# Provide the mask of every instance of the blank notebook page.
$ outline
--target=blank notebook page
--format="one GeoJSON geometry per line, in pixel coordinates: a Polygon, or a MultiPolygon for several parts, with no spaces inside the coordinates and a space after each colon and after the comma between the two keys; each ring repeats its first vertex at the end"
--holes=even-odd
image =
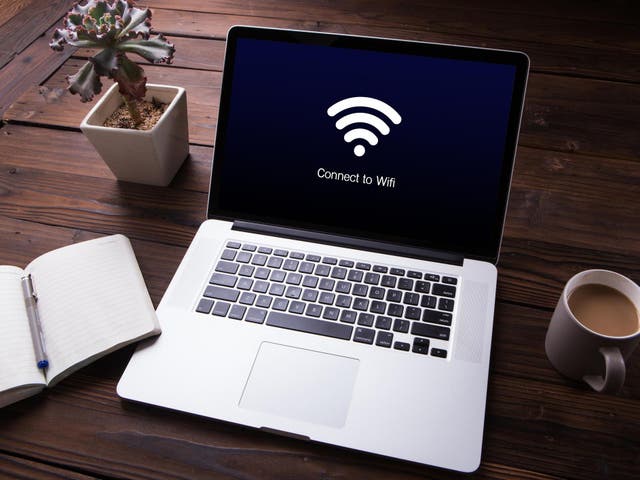
{"type": "Polygon", "coordinates": [[[55,377],[76,364],[86,365],[86,360],[117,347],[152,330],[157,323],[153,306],[150,300],[132,248],[127,238],[120,235],[115,235],[77,244],[50,252],[33,261],[26,269],[31,273],[36,291],[50,365],[46,375],[49,383],[57,381],[55,377]]]}

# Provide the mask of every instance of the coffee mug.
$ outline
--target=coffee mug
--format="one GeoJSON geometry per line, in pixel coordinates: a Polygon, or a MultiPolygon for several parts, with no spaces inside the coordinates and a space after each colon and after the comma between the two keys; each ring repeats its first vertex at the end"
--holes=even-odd
{"type": "Polygon", "coordinates": [[[604,270],[587,270],[574,275],[567,283],[558,302],[549,325],[545,342],[546,354],[553,366],[563,375],[576,380],[583,380],[598,392],[619,392],[624,382],[626,371],[625,361],[640,341],[640,287],[628,278],[615,272],[604,270]]]}

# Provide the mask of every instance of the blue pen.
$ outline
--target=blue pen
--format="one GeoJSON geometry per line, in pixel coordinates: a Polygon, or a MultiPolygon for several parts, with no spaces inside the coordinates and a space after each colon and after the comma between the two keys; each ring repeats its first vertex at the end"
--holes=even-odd
{"type": "Polygon", "coordinates": [[[47,368],[49,364],[45,350],[44,341],[44,337],[37,307],[37,297],[34,290],[30,274],[22,278],[22,286],[25,302],[28,320],[32,338],[33,345],[36,357],[37,367],[41,369],[47,368]]]}

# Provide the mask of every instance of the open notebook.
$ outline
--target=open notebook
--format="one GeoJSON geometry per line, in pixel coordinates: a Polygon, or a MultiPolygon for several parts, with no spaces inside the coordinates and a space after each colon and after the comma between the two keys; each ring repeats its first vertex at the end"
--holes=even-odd
{"type": "Polygon", "coordinates": [[[96,359],[127,344],[160,332],[155,312],[129,240],[121,235],[113,235],[68,246],[46,253],[32,261],[24,270],[13,266],[0,266],[0,392],[0,407],[4,406],[39,392],[46,386],[51,386],[74,371],[96,359]],[[37,365],[22,285],[22,278],[30,274],[37,299],[36,303],[41,322],[45,348],[49,367],[40,370],[37,365]]]}

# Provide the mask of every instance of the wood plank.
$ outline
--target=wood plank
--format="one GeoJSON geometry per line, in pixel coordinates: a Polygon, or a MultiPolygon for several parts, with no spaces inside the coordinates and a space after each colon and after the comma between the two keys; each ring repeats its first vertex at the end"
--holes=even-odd
{"type": "MultiPolygon", "coordinates": [[[[640,98],[640,85],[616,83],[582,78],[572,78],[534,73],[530,77],[519,145],[560,151],[619,158],[637,159],[640,155],[640,139],[633,128],[628,128],[630,119],[640,118],[640,103],[628,101],[633,98],[640,98]]],[[[8,121],[77,128],[81,120],[91,108],[91,104],[82,104],[64,90],[66,83],[65,76],[74,73],[82,65],[82,60],[70,59],[45,83],[44,88],[32,87],[6,111],[4,119],[8,121]]],[[[208,72],[146,65],[145,69],[151,82],[173,84],[186,87],[188,95],[191,142],[212,146],[217,114],[221,76],[220,72],[208,72]]]]}
{"type": "MultiPolygon", "coordinates": [[[[312,3],[296,0],[285,1],[269,0],[258,2],[229,0],[217,1],[213,3],[196,0],[187,0],[177,3],[170,0],[148,0],[149,7],[198,12],[207,12],[310,21],[350,24],[387,25],[395,24],[430,31],[464,34],[471,31],[478,36],[529,41],[548,44],[553,42],[584,47],[634,51],[638,50],[640,39],[640,28],[637,23],[608,22],[597,18],[585,20],[571,16],[549,16],[539,11],[535,13],[500,9],[492,10],[479,7],[471,8],[466,4],[462,7],[450,7],[446,5],[431,5],[420,2],[389,2],[382,0],[370,1],[365,4],[325,1],[312,3]],[[585,35],[585,30],[591,34],[585,35]]],[[[628,13],[637,12],[637,7],[629,6],[628,13]]]]}
{"type": "Polygon", "coordinates": [[[0,27],[6,23],[18,14],[23,15],[29,15],[30,8],[32,5],[34,0],[0,0],[0,27]]]}
{"type": "Polygon", "coordinates": [[[56,480],[88,480],[97,478],[57,467],[1,453],[0,454],[0,477],[4,478],[23,479],[56,480]]]}

